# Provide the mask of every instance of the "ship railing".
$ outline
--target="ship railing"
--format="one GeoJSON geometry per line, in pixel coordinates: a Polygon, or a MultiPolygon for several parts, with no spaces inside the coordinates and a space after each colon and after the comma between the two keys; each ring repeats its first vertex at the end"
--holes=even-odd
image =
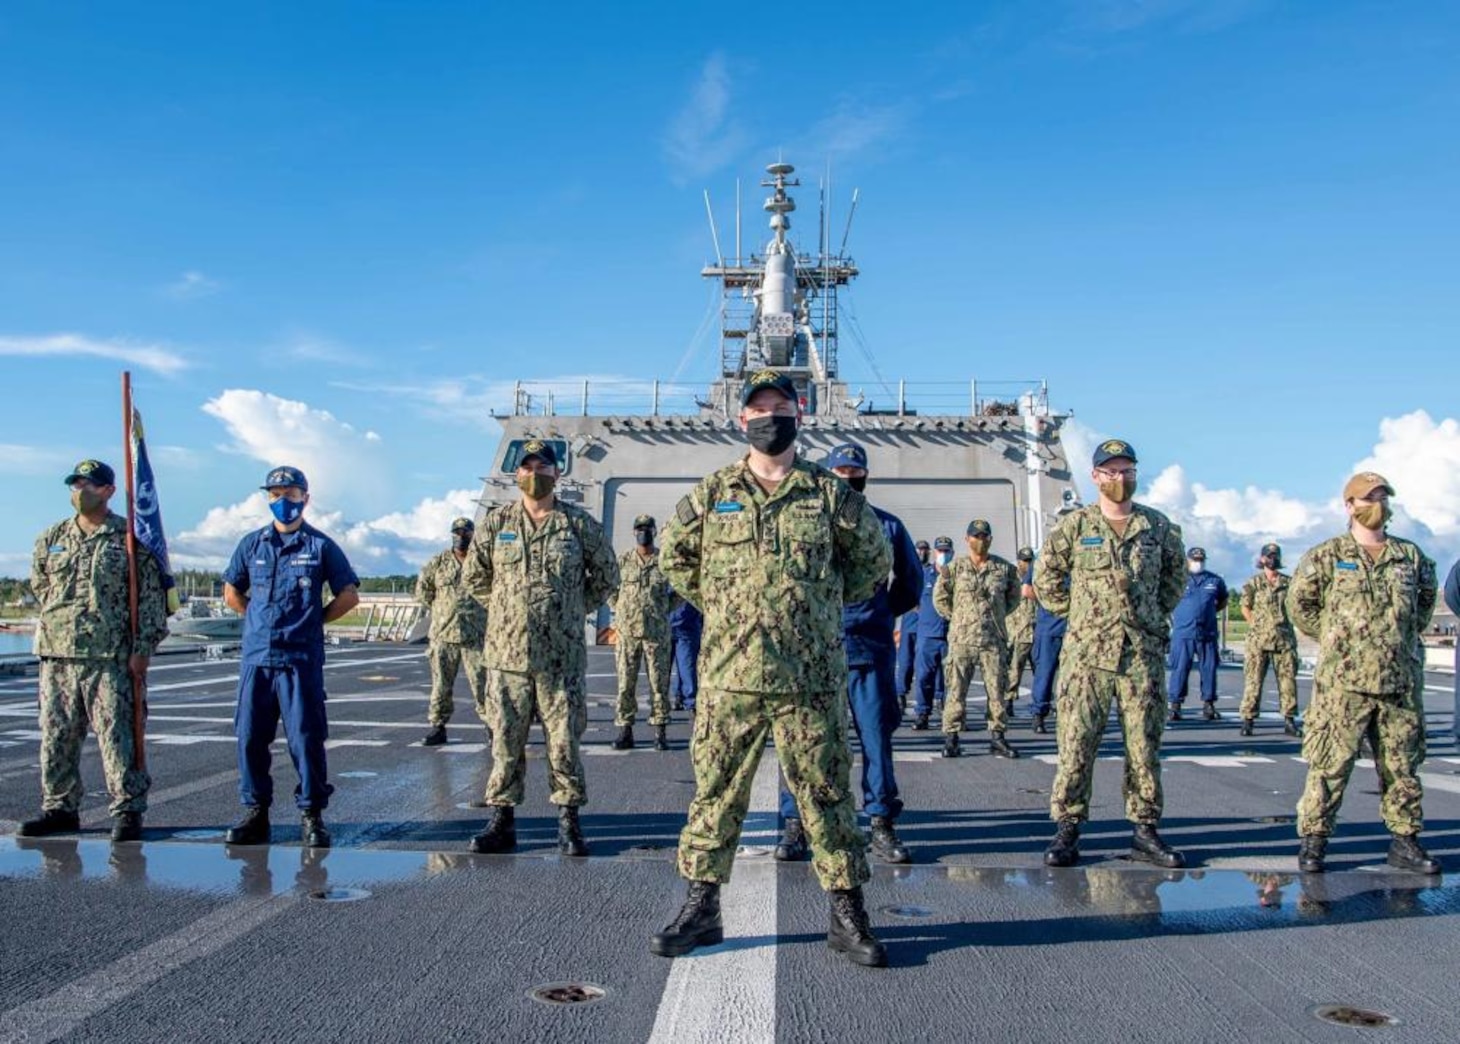
{"type": "MultiPolygon", "coordinates": [[[[733,378],[728,383],[711,379],[696,382],[614,379],[516,381],[512,409],[504,413],[493,410],[493,416],[691,416],[708,409],[729,416],[738,410],[738,401],[729,389],[733,378]]],[[[846,402],[817,403],[818,412],[854,413],[878,416],[946,415],[984,417],[1046,415],[1050,412],[1047,383],[1042,380],[973,380],[965,381],[854,379],[837,380],[846,391],[846,402]]]]}

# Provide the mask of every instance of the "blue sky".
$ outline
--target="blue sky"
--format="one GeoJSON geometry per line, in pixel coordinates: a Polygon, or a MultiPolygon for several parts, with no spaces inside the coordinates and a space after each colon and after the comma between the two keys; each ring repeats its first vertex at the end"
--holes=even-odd
{"type": "MultiPolygon", "coordinates": [[[[1460,550],[1460,440],[1451,374],[1460,322],[1460,16],[1451,5],[1240,0],[956,4],[894,21],[879,3],[795,4],[780,14],[688,4],[352,4],[144,5],[10,3],[0,9],[0,377],[0,465],[9,493],[0,528],[0,573],[22,573],[36,532],[67,510],[59,478],[80,455],[119,460],[118,371],[130,364],[152,438],[165,516],[181,555],[201,563],[225,553],[242,524],[265,520],[250,493],[269,464],[285,458],[315,469],[318,516],[350,534],[364,572],[410,568],[476,492],[498,429],[485,413],[512,379],[589,374],[711,378],[718,360],[715,338],[695,338],[710,299],[697,270],[712,255],[700,192],[710,188],[726,230],[737,176],[754,202],[762,165],[784,154],[804,175],[794,236],[814,244],[814,184],[830,164],[835,201],[862,192],[849,248],[864,272],[850,296],[868,351],[889,379],[1043,378],[1087,434],[1119,434],[1138,445],[1150,497],[1236,563],[1255,539],[1311,540],[1334,528],[1333,495],[1362,460],[1396,469],[1405,526],[1442,557],[1460,550]]],[[[877,393],[860,349],[846,341],[843,371],[877,393]]],[[[746,239],[763,237],[763,215],[750,210],[746,239]]]]}

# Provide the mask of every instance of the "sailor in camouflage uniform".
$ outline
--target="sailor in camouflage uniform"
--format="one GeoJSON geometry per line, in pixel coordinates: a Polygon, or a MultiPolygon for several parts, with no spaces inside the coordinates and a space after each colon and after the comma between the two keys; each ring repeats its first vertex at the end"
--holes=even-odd
{"type": "Polygon", "coordinates": [[[138,623],[136,639],[132,635],[129,602],[129,570],[126,543],[128,520],[108,510],[108,501],[116,491],[114,470],[98,460],[83,460],[65,478],[76,515],[45,530],[35,544],[30,583],[40,610],[34,648],[40,660],[39,713],[41,736],[42,815],[22,823],[16,833],[25,838],[79,830],[79,808],[85,793],[78,764],[88,725],[96,735],[114,819],[112,838],[116,841],[139,841],[151,778],[137,759],[133,730],[135,707],[132,674],[144,676],[155,648],[167,634],[165,597],[159,563],[139,542],[136,546],[138,577],[138,623]]]}
{"type": "Polygon", "coordinates": [[[1137,456],[1130,444],[1114,438],[1100,444],[1094,453],[1092,477],[1099,491],[1099,502],[1068,514],[1051,533],[1035,566],[1034,586],[1041,606],[1069,620],[1062,651],[1057,727],[1059,764],[1051,795],[1051,814],[1059,828],[1044,857],[1049,866],[1071,866],[1077,861],[1080,825],[1087,819],[1097,751],[1114,701],[1118,706],[1126,753],[1124,789],[1128,819],[1135,824],[1131,857],[1173,869],[1184,865],[1184,858],[1161,840],[1156,828],[1163,810],[1159,750],[1164,723],[1164,664],[1169,644],[1171,613],[1183,595],[1186,579],[1181,531],[1161,513],[1134,501],[1137,456]]]}
{"type": "Polygon", "coordinates": [[[1004,692],[1009,653],[1006,619],[1020,603],[1020,580],[1015,565],[989,551],[993,534],[989,521],[975,518],[968,526],[966,536],[970,553],[939,575],[934,591],[934,609],[949,622],[947,659],[945,663],[946,693],[942,723],[944,738],[943,758],[961,757],[959,734],[965,724],[965,702],[975,669],[981,669],[987,702],[986,718],[990,736],[990,753],[1004,758],[1018,758],[1018,752],[1005,741],[1006,711],[1004,692]]]}
{"type": "Polygon", "coordinates": [[[454,712],[453,688],[459,672],[464,666],[478,716],[491,731],[491,720],[486,699],[486,671],[483,654],[486,620],[485,610],[469,593],[462,582],[463,566],[476,528],[471,518],[459,517],[451,523],[452,546],[428,560],[418,577],[415,598],[430,614],[428,659],[432,684],[428,714],[429,731],[422,741],[423,746],[435,746],[447,743],[447,726],[454,712]]]}
{"type": "Polygon", "coordinates": [[[699,702],[691,748],[697,788],[679,844],[678,869],[689,882],[687,901],[674,921],[652,939],[651,950],[660,956],[678,956],[723,939],[718,889],[728,881],[756,770],[767,738],[773,736],[787,785],[795,797],[811,845],[813,869],[831,898],[829,945],[858,964],[882,966],[887,956],[869,926],[860,886],[870,877],[851,792],[847,717],[848,669],[842,634],[842,605],[864,601],[886,583],[893,562],[889,543],[865,498],[828,470],[797,456],[794,445],[800,418],[798,392],[790,378],[772,369],[754,373],[744,388],[739,420],[752,448],[747,457],[703,479],[680,503],[664,534],[661,563],[675,589],[704,613],[699,702]]]}
{"type": "Polygon", "coordinates": [[[1032,584],[1034,550],[1028,546],[1019,548],[1016,557],[1021,588],[1020,597],[1014,610],[1005,620],[1009,635],[1010,656],[1005,686],[1005,704],[1006,718],[1012,716],[1013,706],[1018,694],[1023,672],[1027,666],[1033,674],[1034,631],[1038,604],[1032,584]]]}
{"type": "Polygon", "coordinates": [[[1279,693],[1279,704],[1287,735],[1300,736],[1296,716],[1298,711],[1297,678],[1298,663],[1296,637],[1286,604],[1290,583],[1289,576],[1281,572],[1281,547],[1275,543],[1263,545],[1259,557],[1260,570],[1244,584],[1240,594],[1240,609],[1249,627],[1245,641],[1244,672],[1244,695],[1240,710],[1242,736],[1252,736],[1260,707],[1262,689],[1269,665],[1273,668],[1279,693]]]}
{"type": "Polygon", "coordinates": [[[1322,872],[1326,849],[1363,736],[1367,735],[1375,751],[1381,794],[1381,815],[1392,836],[1387,863],[1399,869],[1428,874],[1440,874],[1442,866],[1421,847],[1417,839],[1422,826],[1422,790],[1418,769],[1424,757],[1423,652],[1420,637],[1430,621],[1439,592],[1435,564],[1414,543],[1385,533],[1394,487],[1375,472],[1359,472],[1348,481],[1342,495],[1351,522],[1348,532],[1316,546],[1302,558],[1289,587],[1288,610],[1295,627],[1320,643],[1312,697],[1306,715],[1303,751],[1309,766],[1305,788],[1298,805],[1299,865],[1304,872],[1322,872]]]}
{"type": "Polygon", "coordinates": [[[527,738],[535,712],[545,730],[551,802],[560,808],[558,844],[564,854],[583,857],[588,851],[579,823],[578,808],[587,801],[579,744],[587,723],[585,617],[609,599],[619,582],[617,563],[601,525],[585,511],[554,496],[559,461],[552,443],[534,439],[523,444],[515,473],[521,499],[490,511],[480,524],[463,567],[463,584],[486,609],[490,623],[485,645],[493,739],[493,765],[483,801],[496,810],[488,827],[471,841],[471,851],[496,854],[516,848],[515,808],[524,798],[527,738]]]}
{"type": "Polygon", "coordinates": [[[615,724],[620,728],[612,746],[623,751],[634,747],[633,725],[637,710],[637,681],[641,664],[646,662],[651,698],[649,723],[655,730],[655,750],[668,751],[666,729],[670,719],[671,634],[669,617],[679,601],[660,567],[658,550],[654,545],[656,522],[650,515],[638,515],[633,524],[636,546],[618,557],[620,585],[612,606],[617,636],[615,650],[619,691],[615,724]]]}

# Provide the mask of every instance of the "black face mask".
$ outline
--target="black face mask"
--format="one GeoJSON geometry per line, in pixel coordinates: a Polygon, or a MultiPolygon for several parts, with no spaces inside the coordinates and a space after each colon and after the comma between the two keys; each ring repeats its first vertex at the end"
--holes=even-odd
{"type": "Polygon", "coordinates": [[[652,546],[653,538],[654,535],[652,530],[639,529],[635,531],[635,539],[638,546],[643,547],[648,547],[652,546]]]}
{"type": "Polygon", "coordinates": [[[865,476],[851,477],[844,479],[851,488],[859,493],[864,492],[867,485],[868,478],[865,476]]]}
{"type": "Polygon", "coordinates": [[[794,442],[798,430],[797,417],[772,415],[753,418],[746,423],[746,434],[750,445],[760,452],[769,456],[777,456],[789,448],[794,442]]]}
{"type": "Polygon", "coordinates": [[[926,565],[929,561],[930,553],[929,549],[918,549],[917,553],[920,564],[926,565]]]}
{"type": "Polygon", "coordinates": [[[469,532],[460,532],[454,535],[454,546],[456,550],[466,551],[469,548],[473,538],[473,534],[469,532]]]}
{"type": "Polygon", "coordinates": [[[1269,556],[1261,559],[1261,564],[1264,568],[1276,571],[1281,568],[1281,561],[1279,557],[1269,556]]]}

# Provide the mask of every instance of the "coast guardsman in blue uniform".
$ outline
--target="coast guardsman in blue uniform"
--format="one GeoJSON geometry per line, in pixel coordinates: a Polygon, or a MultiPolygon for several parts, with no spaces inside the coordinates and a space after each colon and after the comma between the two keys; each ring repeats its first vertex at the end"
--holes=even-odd
{"type": "Polygon", "coordinates": [[[923,586],[918,611],[916,670],[915,684],[916,694],[914,730],[923,731],[929,729],[929,720],[935,704],[941,709],[946,694],[943,664],[947,651],[948,621],[937,612],[933,604],[933,594],[940,571],[947,569],[953,559],[953,544],[950,537],[938,536],[933,543],[934,561],[923,567],[923,586]]]}
{"type": "Polygon", "coordinates": [[[247,810],[244,819],[227,833],[227,844],[264,844],[270,840],[269,808],[273,798],[270,749],[282,716],[290,756],[299,778],[294,800],[302,815],[301,840],[308,847],[329,847],[330,837],[321,818],[333,788],[327,781],[325,742],[328,734],[324,692],[324,624],[342,617],[359,603],[358,578],[336,542],[302,520],[309,498],[307,479],[300,469],[284,466],[270,470],[263,485],[274,522],[242,538],[223,576],[225,602],[244,617],[236,725],[242,801],[247,810]],[[325,584],[334,595],[327,604],[322,600],[325,584]]]}
{"type": "MultiPolygon", "coordinates": [[[[893,559],[892,580],[879,583],[871,598],[842,607],[842,626],[849,671],[849,696],[852,718],[863,748],[862,788],[864,813],[870,817],[872,851],[887,863],[908,863],[909,854],[895,832],[894,823],[903,807],[894,773],[892,735],[901,721],[902,712],[895,682],[896,649],[893,637],[896,619],[918,603],[923,578],[914,543],[902,522],[895,515],[871,506],[892,547],[893,559]]],[[[796,801],[784,786],[779,800],[784,833],[774,855],[781,860],[805,859],[809,851],[796,801]]],[[[822,463],[860,494],[867,488],[867,452],[857,444],[844,444],[834,448],[822,463]]]]}
{"type": "MultiPolygon", "coordinates": [[[[903,615],[900,621],[898,631],[899,636],[896,671],[896,679],[899,697],[904,710],[909,696],[913,689],[916,665],[917,631],[920,619],[920,608],[915,606],[911,611],[903,615]]],[[[925,574],[932,550],[927,540],[916,540],[915,545],[920,571],[925,574]]]]}
{"type": "Polygon", "coordinates": [[[1188,575],[1185,591],[1172,616],[1168,687],[1170,706],[1168,721],[1181,720],[1181,707],[1187,695],[1190,672],[1194,662],[1199,670],[1204,720],[1216,720],[1220,717],[1216,710],[1219,631],[1217,615],[1227,607],[1229,593],[1223,578],[1205,569],[1206,553],[1202,547],[1192,547],[1187,554],[1188,575]]]}
{"type": "Polygon", "coordinates": [[[669,615],[673,663],[673,677],[671,687],[674,711],[695,711],[697,690],[697,665],[703,628],[703,617],[699,609],[689,602],[681,599],[669,615]]]}

